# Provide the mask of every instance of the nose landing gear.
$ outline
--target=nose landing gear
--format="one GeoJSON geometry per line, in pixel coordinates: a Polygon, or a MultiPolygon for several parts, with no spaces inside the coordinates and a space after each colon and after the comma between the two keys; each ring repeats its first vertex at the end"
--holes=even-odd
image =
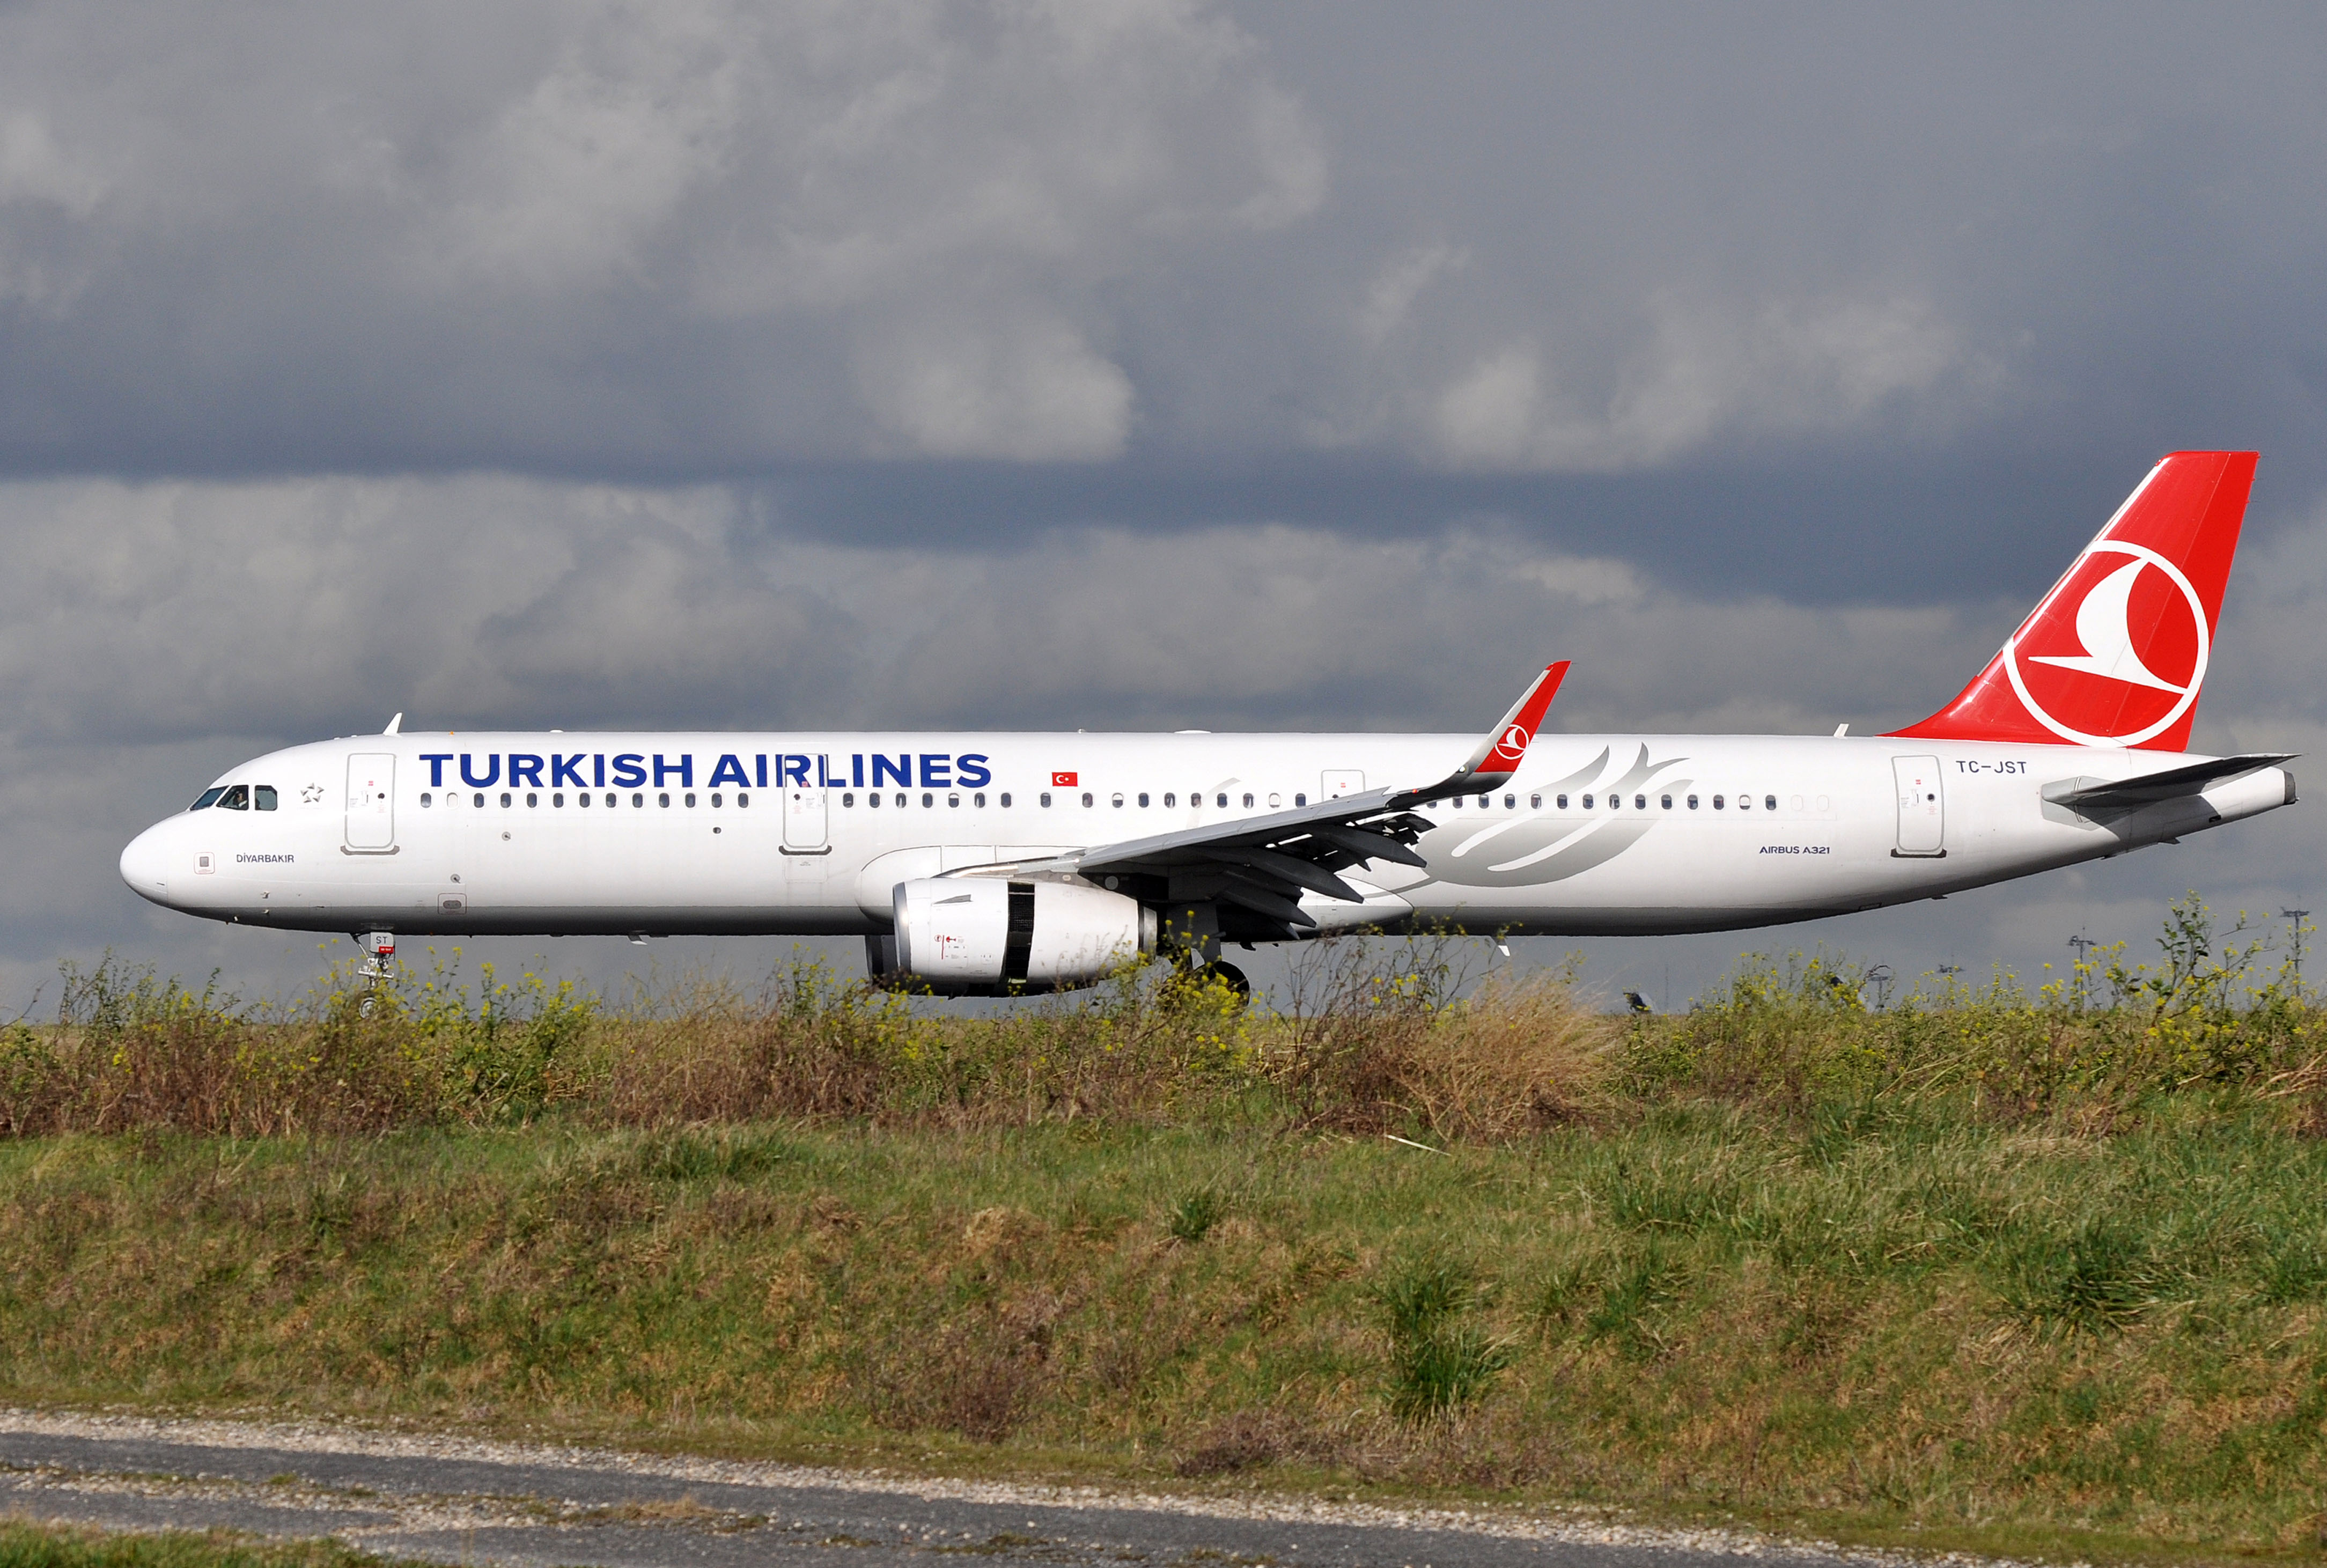
{"type": "Polygon", "coordinates": [[[392,976],[396,938],[392,931],[373,931],[355,934],[357,941],[366,954],[366,960],[356,974],[365,984],[364,994],[358,1004],[359,1016],[369,1018],[373,1015],[378,1003],[380,986],[392,976]]]}

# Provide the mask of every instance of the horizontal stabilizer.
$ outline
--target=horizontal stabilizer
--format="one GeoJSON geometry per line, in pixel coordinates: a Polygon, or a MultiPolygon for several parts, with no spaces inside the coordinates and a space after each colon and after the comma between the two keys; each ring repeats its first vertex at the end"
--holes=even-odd
{"type": "Polygon", "coordinates": [[[2297,754],[2257,753],[2216,759],[2121,780],[2109,781],[2081,778],[2062,780],[2045,786],[2041,794],[2047,802],[2081,812],[2130,810],[2177,798],[2198,794],[2218,782],[2290,761],[2297,754]]]}

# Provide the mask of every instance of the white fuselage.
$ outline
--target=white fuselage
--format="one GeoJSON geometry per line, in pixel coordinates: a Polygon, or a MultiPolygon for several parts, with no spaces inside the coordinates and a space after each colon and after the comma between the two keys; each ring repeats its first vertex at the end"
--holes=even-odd
{"type": "MultiPolygon", "coordinates": [[[[888,931],[895,884],[987,863],[1117,843],[1379,787],[1429,784],[1460,766],[1476,738],[1456,735],[468,733],[360,736],[281,750],[232,770],[219,784],[268,787],[275,809],[209,807],[165,818],[124,851],[122,874],[144,898],[193,915],[286,929],[434,934],[875,934],[888,931]]],[[[2191,760],[2178,755],[2079,747],[1826,737],[1540,734],[1505,788],[1425,808],[1424,871],[1377,860],[1349,873],[1367,904],[1304,900],[1323,927],[1429,925],[1562,936],[1691,932],[1785,922],[1908,901],[2111,854],[2272,808],[2294,798],[2293,778],[2275,766],[2102,823],[2044,802],[2045,786],[2128,779],[2191,760]]]]}

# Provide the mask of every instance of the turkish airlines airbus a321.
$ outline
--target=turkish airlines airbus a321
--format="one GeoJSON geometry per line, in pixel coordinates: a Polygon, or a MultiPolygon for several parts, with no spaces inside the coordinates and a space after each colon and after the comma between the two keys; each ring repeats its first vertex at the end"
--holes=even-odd
{"type": "Polygon", "coordinates": [[[765,733],[398,733],[294,746],[239,765],[125,849],[120,873],[141,897],[206,919],[275,928],[348,930],[381,956],[404,934],[863,935],[874,976],[948,995],[1076,987],[1162,944],[1217,961],[1220,941],[1285,941],[1351,929],[1440,928],[1565,936],[1698,932],[1799,920],[1933,897],[2157,844],[2294,802],[2284,753],[2213,757],[2185,752],[2257,456],[2200,451],[2161,461],[1962,695],[1928,720],[1880,737],[1538,734],[1567,664],[1546,668],[1487,739],[1428,734],[765,733]]]}

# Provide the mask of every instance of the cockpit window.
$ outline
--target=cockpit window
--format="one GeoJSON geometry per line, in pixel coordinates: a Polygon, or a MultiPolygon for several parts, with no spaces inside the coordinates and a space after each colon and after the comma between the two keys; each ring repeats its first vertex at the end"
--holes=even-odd
{"type": "Polygon", "coordinates": [[[238,785],[229,788],[217,804],[221,809],[248,810],[249,807],[249,796],[248,786],[238,785]]]}
{"type": "Polygon", "coordinates": [[[192,811],[208,808],[215,805],[226,791],[224,787],[214,787],[204,791],[188,809],[192,811]]]}
{"type": "Polygon", "coordinates": [[[261,811],[272,811],[277,809],[277,791],[273,786],[255,786],[253,791],[255,808],[261,811]]]}

